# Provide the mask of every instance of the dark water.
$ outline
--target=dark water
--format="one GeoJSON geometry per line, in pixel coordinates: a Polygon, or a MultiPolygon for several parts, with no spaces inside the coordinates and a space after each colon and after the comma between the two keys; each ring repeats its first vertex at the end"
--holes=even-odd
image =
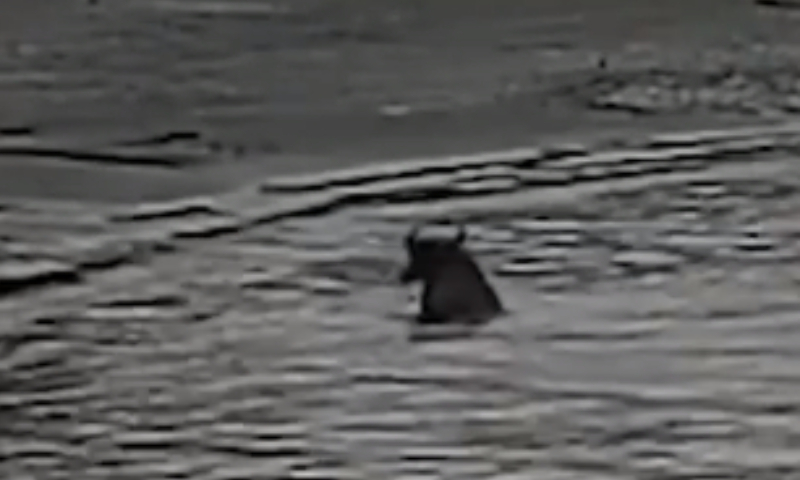
{"type": "Polygon", "coordinates": [[[800,321],[798,315],[799,194],[796,124],[776,127],[642,137],[606,146],[588,143],[434,162],[412,162],[261,182],[223,194],[159,205],[101,207],[9,200],[0,208],[2,342],[0,346],[0,471],[4,478],[200,479],[317,478],[790,478],[797,470],[800,321]],[[448,214],[469,222],[470,247],[492,276],[512,312],[469,338],[423,343],[408,343],[409,294],[394,281],[402,259],[401,240],[411,222],[448,214]]]}

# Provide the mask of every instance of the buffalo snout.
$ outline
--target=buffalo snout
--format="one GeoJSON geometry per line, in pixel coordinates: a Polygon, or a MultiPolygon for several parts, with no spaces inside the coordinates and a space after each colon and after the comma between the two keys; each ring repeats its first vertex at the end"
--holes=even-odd
{"type": "Polygon", "coordinates": [[[399,277],[399,281],[403,284],[407,284],[419,279],[418,277],[412,268],[410,266],[403,268],[400,272],[399,277]]]}

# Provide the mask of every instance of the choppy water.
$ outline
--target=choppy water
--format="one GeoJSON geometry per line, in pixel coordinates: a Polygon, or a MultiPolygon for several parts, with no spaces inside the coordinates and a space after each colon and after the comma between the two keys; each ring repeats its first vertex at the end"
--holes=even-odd
{"type": "Polygon", "coordinates": [[[800,171],[795,157],[800,139],[796,124],[778,127],[644,137],[610,145],[572,144],[500,154],[414,162],[274,180],[213,197],[132,208],[6,202],[0,210],[2,342],[0,346],[0,470],[3,478],[161,479],[386,478],[754,478],[790,478],[798,470],[800,339],[797,257],[800,253],[800,171]],[[410,295],[394,281],[402,259],[401,239],[411,221],[450,214],[469,221],[472,247],[513,312],[469,338],[410,344],[404,319],[410,295]]]}

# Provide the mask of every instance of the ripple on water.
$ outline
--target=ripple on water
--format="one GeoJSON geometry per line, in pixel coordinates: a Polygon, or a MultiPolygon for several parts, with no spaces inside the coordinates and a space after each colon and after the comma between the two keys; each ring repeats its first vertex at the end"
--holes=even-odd
{"type": "Polygon", "coordinates": [[[500,275],[508,276],[511,275],[533,276],[556,275],[564,272],[564,266],[560,262],[552,261],[540,261],[525,258],[521,259],[514,259],[502,265],[494,271],[500,275]]]}
{"type": "MultiPolygon", "coordinates": [[[[586,202],[482,219],[469,217],[468,247],[502,277],[495,279],[503,297],[516,299],[515,311],[466,337],[409,344],[407,326],[389,318],[403,301],[394,285],[407,225],[322,208],[320,216],[274,224],[236,223],[239,216],[275,220],[288,209],[306,213],[342,196],[363,199],[385,187],[398,195],[410,185],[378,173],[375,181],[361,178],[361,187],[332,190],[316,180],[296,187],[323,193],[289,205],[261,205],[263,195],[227,202],[224,214],[202,204],[146,209],[114,220],[116,231],[61,250],[106,266],[131,253],[110,239],[133,239],[140,225],[165,222],[156,229],[174,249],[82,276],[81,290],[48,289],[11,297],[14,305],[3,307],[18,329],[4,333],[1,346],[0,441],[8,444],[14,470],[38,477],[62,473],[71,478],[440,478],[592,478],[721,476],[759,478],[792,472],[791,449],[762,440],[796,436],[798,335],[792,264],[773,260],[795,246],[786,225],[750,232],[744,224],[756,213],[766,218],[790,204],[797,190],[715,181],[669,189],[652,184],[620,194],[609,186],[586,202]],[[642,277],[655,270],[659,284],[643,284],[642,277]],[[200,311],[213,311],[200,322],[192,319],[200,311]],[[719,261],[723,249],[737,254],[719,261]],[[241,229],[225,229],[231,218],[241,229]],[[564,281],[556,292],[546,285],[564,281]],[[166,235],[187,229],[189,236],[166,235]]],[[[594,176],[618,175],[609,165],[625,163],[627,153],[598,156],[578,150],[547,160],[575,177],[575,165],[592,166],[594,176]]],[[[537,173],[525,165],[471,173],[470,180],[537,173]]],[[[667,154],[636,155],[651,167],[667,154]]],[[[426,189],[444,179],[427,177],[426,189]]],[[[458,177],[458,167],[442,177],[458,177]]],[[[34,261],[42,251],[28,250],[34,261]]]]}
{"type": "Polygon", "coordinates": [[[81,274],[75,266],[60,261],[45,259],[31,259],[27,260],[17,259],[1,259],[0,264],[0,296],[10,295],[25,290],[55,284],[74,283],[81,281],[81,274]]]}
{"type": "Polygon", "coordinates": [[[684,263],[684,259],[681,256],[665,252],[653,251],[625,251],[615,254],[612,258],[612,262],[617,265],[637,272],[652,271],[660,271],[676,269],[684,263]]]}

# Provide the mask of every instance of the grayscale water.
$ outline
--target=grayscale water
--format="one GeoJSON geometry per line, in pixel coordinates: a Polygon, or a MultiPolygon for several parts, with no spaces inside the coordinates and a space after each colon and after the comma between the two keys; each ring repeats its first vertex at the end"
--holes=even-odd
{"type": "MultiPolygon", "coordinates": [[[[588,133],[568,141],[542,140],[527,148],[399,161],[369,161],[260,176],[219,170],[197,176],[228,175],[222,189],[137,204],[129,201],[69,201],[72,178],[50,174],[54,199],[3,195],[0,218],[0,478],[17,479],[498,479],[792,479],[800,469],[800,295],[800,125],[788,116],[767,124],[721,128],[656,129],[599,139],[588,133]],[[415,292],[399,285],[397,275],[405,260],[401,242],[412,223],[449,217],[468,224],[468,244],[511,311],[469,337],[411,343],[408,320],[416,307],[415,292]]],[[[142,145],[108,150],[72,144],[48,131],[58,150],[23,132],[6,131],[0,138],[0,158],[68,157],[75,168],[92,162],[155,163],[158,172],[203,156],[142,145]]],[[[118,170],[91,175],[93,184],[128,185],[118,170]]],[[[45,167],[9,162],[29,185],[45,167]]],[[[266,2],[236,3],[250,15],[265,15],[266,2]]],[[[220,4],[208,2],[193,10],[212,16],[220,4]]],[[[189,2],[158,2],[175,13],[189,2]]]]}
{"type": "Polygon", "coordinates": [[[776,478],[795,470],[800,329],[797,256],[800,251],[798,168],[790,152],[800,143],[800,135],[760,131],[730,139],[661,139],[657,145],[577,154],[549,160],[531,155],[500,166],[471,161],[445,172],[426,173],[422,163],[392,170],[373,167],[371,177],[269,182],[213,197],[151,206],[92,208],[7,204],[2,212],[3,268],[2,442],[8,478],[154,478],[435,478],[563,478],[582,475],[607,478],[776,478]],[[472,249],[492,276],[512,312],[469,338],[423,343],[408,342],[409,293],[395,281],[402,261],[401,241],[408,224],[432,212],[446,212],[469,221],[472,249]],[[572,180],[566,186],[536,183],[554,171],[572,180]],[[441,201],[421,201],[432,186],[452,192],[441,201]]]}

